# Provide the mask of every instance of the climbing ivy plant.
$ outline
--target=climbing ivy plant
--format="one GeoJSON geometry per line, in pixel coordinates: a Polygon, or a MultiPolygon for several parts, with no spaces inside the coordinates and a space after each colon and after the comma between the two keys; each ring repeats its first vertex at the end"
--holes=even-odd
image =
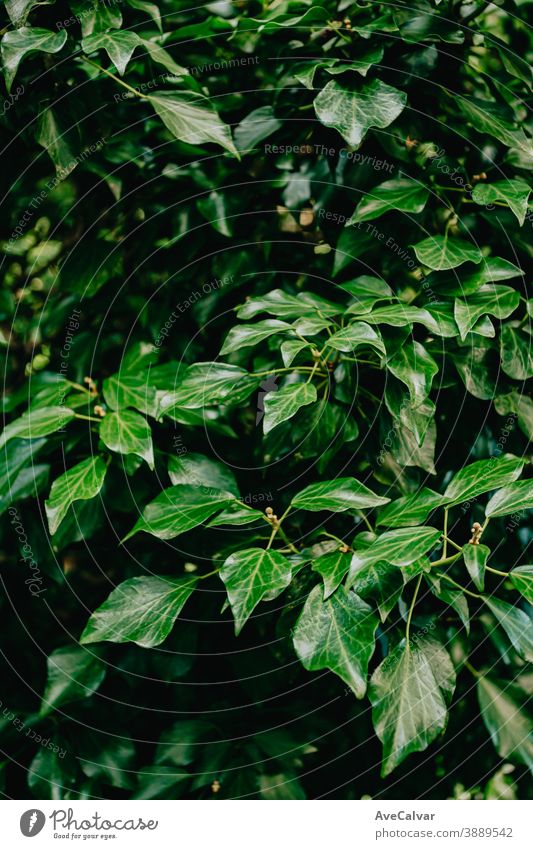
{"type": "Polygon", "coordinates": [[[514,798],[525,792],[533,754],[526,700],[531,691],[533,570],[528,521],[533,503],[530,442],[533,438],[531,246],[531,42],[526,3],[422,0],[393,3],[226,0],[195,8],[181,1],[40,2],[11,0],[5,6],[0,52],[5,86],[3,113],[2,321],[5,425],[0,441],[5,690],[0,728],[7,754],[1,770],[8,796],[47,798],[249,798],[475,796],[514,798]]]}

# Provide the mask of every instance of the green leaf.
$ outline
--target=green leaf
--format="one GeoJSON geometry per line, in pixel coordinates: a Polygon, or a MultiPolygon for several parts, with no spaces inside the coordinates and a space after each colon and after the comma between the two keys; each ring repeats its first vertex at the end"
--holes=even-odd
{"type": "Polygon", "coordinates": [[[511,457],[493,458],[486,460],[480,460],[461,469],[454,477],[446,489],[443,497],[448,504],[459,504],[466,501],[470,501],[480,495],[503,486],[517,479],[522,471],[524,462],[517,458],[511,457]]]}
{"type": "Polygon", "coordinates": [[[42,3],[38,3],[38,0],[5,0],[5,6],[11,21],[15,27],[19,27],[25,24],[28,16],[33,7],[40,5],[45,5],[42,3]]]}
{"type": "Polygon", "coordinates": [[[43,694],[40,714],[44,715],[60,706],[83,698],[87,698],[97,690],[104,679],[106,672],[106,666],[96,652],[75,645],[58,648],[48,656],[47,663],[48,676],[46,686],[43,694]]]}
{"type": "Polygon", "coordinates": [[[233,473],[229,467],[204,455],[193,452],[188,452],[178,456],[173,455],[169,457],[168,466],[169,477],[173,485],[185,484],[209,487],[225,491],[239,497],[239,489],[233,473]]]}
{"type": "Polygon", "coordinates": [[[34,410],[29,410],[20,417],[6,426],[0,437],[0,447],[15,437],[21,439],[31,439],[49,435],[63,429],[68,422],[73,419],[75,415],[74,411],[66,407],[55,406],[51,407],[44,407],[34,410]]]}
{"type": "Polygon", "coordinates": [[[321,59],[305,65],[295,71],[294,75],[307,89],[312,89],[314,85],[314,79],[315,75],[318,70],[323,70],[332,75],[337,75],[352,71],[354,71],[365,77],[372,66],[382,61],[384,50],[382,46],[372,45],[358,54],[357,58],[351,61],[347,62],[335,57],[321,59]]]}
{"type": "Polygon", "coordinates": [[[414,251],[421,264],[437,271],[447,270],[455,268],[466,262],[480,263],[483,257],[479,247],[458,239],[441,236],[431,236],[413,246],[414,251]]]}
{"type": "Polygon", "coordinates": [[[533,508],[533,478],[521,481],[516,481],[504,487],[494,494],[488,503],[485,512],[487,517],[497,517],[511,514],[520,511],[533,508]]]}
{"type": "Polygon", "coordinates": [[[440,582],[440,579],[428,573],[425,577],[426,582],[429,584],[431,591],[435,597],[442,601],[445,605],[454,609],[468,634],[470,633],[470,617],[468,603],[466,596],[461,590],[453,588],[449,584],[440,582]]]}
{"type": "Polygon", "coordinates": [[[372,312],[364,315],[365,322],[371,324],[386,324],[395,327],[404,327],[414,323],[418,323],[422,324],[432,331],[438,333],[439,329],[438,323],[427,310],[411,306],[407,306],[399,302],[393,305],[389,305],[372,310],[372,312]]]}
{"type": "Polygon", "coordinates": [[[107,466],[101,457],[89,457],[68,470],[53,482],[49,497],[45,504],[46,513],[50,534],[55,534],[59,526],[66,515],[69,508],[75,501],[92,499],[101,491],[107,471],[107,466]]]}
{"type": "Polygon", "coordinates": [[[521,128],[517,129],[516,122],[510,110],[503,109],[497,102],[476,98],[468,98],[461,96],[456,99],[459,109],[468,122],[479,132],[490,135],[509,147],[518,148],[527,152],[531,152],[531,142],[521,128]]]}
{"type": "Polygon", "coordinates": [[[340,584],[349,569],[352,555],[341,550],[337,550],[322,555],[312,561],[312,570],[320,574],[323,579],[324,585],[324,600],[332,595],[340,584]]]}
{"type": "Polygon", "coordinates": [[[346,327],[332,334],[327,341],[328,346],[343,352],[351,352],[361,345],[368,345],[385,354],[385,347],[381,337],[374,329],[364,322],[353,322],[346,327]]]}
{"type": "Polygon", "coordinates": [[[52,54],[59,52],[63,47],[67,39],[67,32],[63,29],[58,32],[54,32],[43,28],[22,26],[18,29],[9,31],[2,38],[0,49],[7,91],[9,92],[21,61],[27,55],[32,52],[41,52],[52,54]]]}
{"type": "Polygon", "coordinates": [[[308,342],[298,339],[290,339],[281,343],[280,350],[284,366],[287,367],[291,366],[297,355],[303,350],[311,347],[308,342]]]}
{"type": "Polygon", "coordinates": [[[147,96],[149,101],[165,125],[176,138],[189,144],[195,145],[208,142],[218,144],[238,158],[239,154],[233,142],[230,127],[223,123],[208,99],[197,94],[186,92],[175,93],[161,91],[147,96]]]}
{"type": "Polygon", "coordinates": [[[267,319],[252,325],[240,325],[235,327],[230,330],[219,354],[224,355],[245,347],[255,346],[271,336],[286,331],[294,332],[292,326],[286,322],[275,319],[267,319]]]}
{"type": "Polygon", "coordinates": [[[488,284],[480,288],[466,299],[455,299],[455,319],[460,330],[462,340],[466,337],[467,333],[473,328],[478,320],[484,315],[490,314],[499,319],[503,319],[511,315],[518,306],[520,299],[519,293],[508,286],[488,284]]]}
{"type": "Polygon", "coordinates": [[[312,484],[301,491],[292,499],[292,508],[307,510],[315,512],[325,510],[336,512],[341,512],[349,510],[356,510],[378,506],[388,503],[390,499],[377,495],[353,477],[346,477],[328,481],[312,484]]]}
{"type": "Polygon", "coordinates": [[[106,600],[91,616],[80,639],[81,644],[108,641],[119,643],[132,642],[145,648],[151,648],[163,642],[172,630],[175,621],[187,600],[194,590],[197,580],[189,576],[181,578],[158,576],[144,576],[128,579],[114,589],[106,600]]]}
{"type": "Polygon", "coordinates": [[[389,126],[402,112],[407,102],[407,96],[404,92],[390,86],[375,78],[369,83],[365,83],[357,90],[345,88],[334,81],[330,81],[314,100],[314,106],[317,117],[325,126],[337,129],[348,144],[358,146],[370,128],[375,127],[382,129],[389,126]]]}
{"type": "Polygon", "coordinates": [[[498,681],[481,674],[477,680],[477,691],[481,715],[497,751],[501,758],[516,760],[523,763],[533,772],[533,726],[525,701],[524,694],[512,682],[498,681]]]}
{"type": "Polygon", "coordinates": [[[404,640],[389,654],[372,675],[369,691],[369,696],[373,709],[372,717],[375,730],[383,745],[382,777],[387,776],[411,753],[425,750],[446,728],[449,706],[455,687],[455,670],[447,652],[438,640],[425,636],[408,645],[404,640]]]}
{"type": "Polygon", "coordinates": [[[498,623],[504,630],[513,646],[519,655],[529,662],[533,662],[533,621],[530,615],[518,608],[499,599],[492,597],[484,597],[484,601],[495,616],[498,623]]]}
{"type": "Polygon", "coordinates": [[[354,593],[341,586],[331,598],[324,600],[321,586],[316,586],[309,595],[294,630],[293,642],[296,653],[306,670],[313,671],[328,669],[338,675],[351,689],[357,698],[362,698],[366,691],[368,665],[374,651],[374,641],[378,620],[373,616],[371,608],[354,593]]]}
{"type": "Polygon", "coordinates": [[[103,385],[103,394],[107,405],[113,410],[122,410],[129,407],[133,407],[141,412],[155,417],[156,405],[156,396],[154,387],[150,385],[145,377],[132,373],[121,371],[104,380],[103,385]]]}
{"type": "Polygon", "coordinates": [[[278,130],[283,126],[283,122],[276,118],[272,106],[268,105],[257,108],[249,113],[235,128],[234,134],[235,144],[240,153],[248,153],[253,151],[257,144],[278,130]]]}
{"type": "Polygon", "coordinates": [[[271,600],[277,597],[291,582],[291,564],[284,556],[274,551],[258,548],[249,548],[230,555],[225,561],[220,572],[220,576],[226,588],[235,623],[235,633],[238,634],[259,602],[266,597],[271,600]]]}
{"type": "Polygon", "coordinates": [[[448,20],[435,14],[413,14],[413,10],[406,11],[407,20],[402,21],[402,10],[395,14],[395,18],[399,24],[400,33],[403,40],[409,43],[417,43],[425,41],[440,41],[453,44],[463,44],[465,36],[464,31],[454,20],[448,20]]]}
{"type": "Polygon", "coordinates": [[[398,499],[385,506],[379,514],[376,525],[397,528],[406,527],[424,523],[432,511],[443,505],[443,496],[427,487],[424,487],[415,493],[398,499]]]}
{"type": "Polygon", "coordinates": [[[392,210],[396,210],[413,214],[417,214],[423,211],[429,196],[429,190],[422,184],[414,180],[406,179],[397,179],[387,181],[375,187],[371,191],[367,191],[365,195],[359,203],[351,220],[355,223],[375,219],[392,210]]]}
{"type": "Polygon", "coordinates": [[[359,596],[365,600],[369,597],[376,602],[382,623],[385,622],[390,612],[394,607],[400,597],[403,587],[402,575],[399,569],[392,564],[381,561],[367,564],[360,569],[351,583],[351,589],[359,596]]]}
{"type": "Polygon", "coordinates": [[[343,309],[341,305],[335,304],[309,292],[302,292],[297,295],[292,295],[280,289],[275,289],[266,294],[247,298],[244,304],[237,308],[237,316],[242,319],[250,319],[263,311],[281,318],[291,319],[303,317],[332,316],[340,313],[343,309]]]}
{"type": "Polygon", "coordinates": [[[462,552],[466,568],[472,580],[477,588],[482,591],[484,587],[486,562],[490,554],[490,550],[487,546],[480,544],[474,544],[468,543],[463,546],[462,552]]]}
{"type": "Polygon", "coordinates": [[[348,581],[350,585],[364,566],[381,560],[397,566],[407,566],[434,548],[441,536],[441,531],[431,527],[411,527],[386,532],[379,536],[367,549],[355,552],[352,559],[348,581]]]}
{"type": "Polygon", "coordinates": [[[278,390],[267,394],[264,399],[264,434],[268,433],[279,424],[292,418],[301,407],[313,403],[318,399],[315,385],[308,383],[294,383],[285,386],[278,390]]]}
{"type": "Polygon", "coordinates": [[[136,48],[142,45],[143,41],[136,33],[123,30],[116,30],[105,32],[95,33],[82,39],[81,45],[84,52],[90,54],[102,49],[105,50],[120,75],[123,76],[126,70],[128,64],[136,48]]]}
{"type": "Polygon", "coordinates": [[[416,407],[423,403],[430,392],[434,376],[439,370],[437,364],[423,346],[418,342],[408,343],[402,346],[387,362],[387,369],[404,384],[408,387],[412,404],[416,407]]]}
{"type": "Polygon", "coordinates": [[[152,470],[154,469],[154,457],[151,430],[145,419],[138,413],[131,410],[123,410],[115,412],[108,412],[100,424],[100,437],[105,445],[112,451],[126,455],[133,454],[143,458],[152,470]]]}
{"type": "Polygon", "coordinates": [[[502,327],[500,337],[500,352],[502,369],[509,376],[517,380],[526,380],[533,376],[533,340],[531,336],[522,332],[517,328],[506,325],[502,327]]]}
{"type": "Polygon", "coordinates": [[[514,568],[509,574],[509,578],[516,589],[533,605],[533,565],[529,564],[514,568]]]}
{"type": "Polygon", "coordinates": [[[524,223],[528,208],[528,202],[531,190],[528,184],[521,180],[511,179],[509,180],[504,180],[489,184],[485,183],[478,183],[474,188],[472,194],[472,199],[477,203],[481,205],[486,206],[499,202],[509,206],[516,217],[521,227],[524,223]]]}
{"type": "Polygon", "coordinates": [[[159,44],[155,40],[141,39],[141,44],[152,60],[163,66],[173,75],[177,77],[181,77],[190,75],[188,69],[176,63],[169,53],[159,44]]]}
{"type": "Polygon", "coordinates": [[[234,501],[235,497],[230,493],[207,487],[197,487],[189,485],[177,485],[164,490],[144,508],[142,514],[131,531],[126,535],[123,542],[129,539],[137,533],[143,531],[164,540],[169,540],[199,525],[208,519],[216,512],[234,501]]]}
{"type": "Polygon", "coordinates": [[[64,179],[78,165],[77,160],[69,145],[65,132],[59,124],[56,114],[52,108],[47,108],[40,114],[36,131],[36,139],[39,144],[46,149],[56,168],[56,174],[60,179],[64,179]]]}
{"type": "Polygon", "coordinates": [[[391,288],[381,279],[367,275],[363,275],[353,280],[349,281],[340,284],[340,288],[348,293],[354,301],[348,305],[346,312],[348,314],[359,314],[366,313],[371,311],[375,303],[381,300],[388,300],[393,298],[394,294],[391,288]]]}
{"type": "Polygon", "coordinates": [[[188,367],[175,392],[164,393],[160,400],[159,407],[160,413],[167,414],[174,407],[192,409],[221,404],[239,404],[260,386],[261,378],[252,377],[243,368],[223,363],[207,362],[197,363],[188,367]]]}

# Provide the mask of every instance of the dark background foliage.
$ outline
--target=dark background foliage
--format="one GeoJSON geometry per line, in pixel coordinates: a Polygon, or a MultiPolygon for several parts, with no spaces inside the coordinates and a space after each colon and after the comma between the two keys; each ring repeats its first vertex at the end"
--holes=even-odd
{"type": "MultiPolygon", "coordinates": [[[[78,416],[111,412],[103,381],[118,372],[158,377],[158,390],[174,391],[187,365],[218,361],[223,340],[236,324],[235,307],[275,289],[299,296],[310,292],[346,306],[349,300],[342,286],[364,274],[384,279],[395,293],[397,307],[451,303],[466,293],[475,262],[444,270],[412,249],[430,236],[450,238],[519,268],[502,283],[520,294],[520,306],[504,315],[487,308],[494,330],[440,336],[411,321],[381,328],[389,354],[417,340],[439,366],[431,391],[437,431],[421,450],[398,445],[399,419],[382,400],[396,378],[371,352],[339,367],[327,397],[339,418],[314,430],[304,407],[266,436],[256,421],[260,389],[236,404],[211,404],[206,425],[201,409],[151,420],[156,472],[132,455],[113,454],[99,498],[75,503],[54,535],[49,534],[44,505],[52,483],[67,469],[102,450],[98,422],[76,417],[64,430],[31,440],[34,453],[24,454],[24,438],[1,448],[2,681],[0,722],[3,793],[13,798],[376,798],[528,797],[532,791],[524,760],[495,747],[480,716],[474,678],[460,665],[465,658],[514,685],[521,701],[532,691],[529,669],[478,601],[470,599],[472,623],[469,639],[453,611],[426,591],[417,603],[417,627],[438,628],[459,671],[446,733],[384,778],[368,700],[358,701],[342,681],[326,670],[310,673],[297,661],[291,638],[304,600],[317,581],[317,573],[302,568],[280,599],[260,606],[237,638],[222,582],[215,574],[192,595],[169,637],[156,648],[106,641],[94,649],[105,665],[88,671],[84,689],[42,710],[49,654],[64,646],[75,648],[90,616],[122,581],[144,574],[182,575],[211,572],[232,551],[265,544],[265,531],[245,526],[192,529],[173,543],[143,533],[120,545],[146,505],[169,485],[168,456],[204,455],[233,470],[243,499],[260,511],[271,505],[280,516],[296,492],[317,481],[352,475],[393,500],[428,485],[440,493],[463,465],[509,453],[528,462],[533,425],[530,338],[531,213],[514,213],[507,199],[476,203],[473,189],[483,183],[528,184],[531,180],[531,41],[527,2],[409,2],[216,2],[195,8],[180,0],[87,4],[12,0],[3,12],[2,60],[7,77],[11,33],[39,27],[67,38],[50,53],[36,47],[24,56],[2,107],[1,329],[5,424],[57,401],[59,384],[78,416]],[[374,79],[406,94],[406,106],[382,126],[371,120],[360,145],[324,122],[313,101],[327,85],[374,103],[374,79]],[[188,91],[221,117],[210,119],[223,144],[192,137],[189,117],[180,133],[163,122],[149,99],[155,91],[182,96],[188,91]],[[430,190],[423,209],[394,207],[356,227],[345,223],[377,185],[392,179],[409,179],[430,190]],[[125,31],[141,38],[122,76],[108,53],[81,38],[125,31]],[[324,58],[350,63],[374,51],[365,77],[353,67],[335,76],[319,65],[309,88],[301,76],[324,58]],[[38,564],[40,594],[28,590],[28,555],[38,564]],[[522,371],[503,359],[502,348],[527,361],[522,371]],[[157,62],[146,41],[168,51],[157,62]]],[[[531,531],[524,510],[516,522],[495,518],[483,537],[503,571],[527,562],[531,531]]],[[[346,540],[365,530],[361,515],[297,513],[286,528],[300,547],[324,542],[320,527],[346,540]]],[[[259,374],[279,366],[280,335],[220,358],[259,374]]],[[[403,632],[413,584],[379,633],[371,673],[403,632]]],[[[476,499],[450,511],[450,534],[463,546],[474,521],[483,521],[485,501],[476,499]]],[[[490,591],[530,612],[509,585],[490,575],[490,591]]]]}

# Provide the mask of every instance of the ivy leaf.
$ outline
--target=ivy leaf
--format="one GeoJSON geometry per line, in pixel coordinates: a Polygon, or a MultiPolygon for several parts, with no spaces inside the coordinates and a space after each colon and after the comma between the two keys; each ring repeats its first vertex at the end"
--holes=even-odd
{"type": "Polygon", "coordinates": [[[279,424],[293,417],[301,407],[313,403],[318,399],[315,385],[308,383],[296,383],[287,385],[275,392],[269,392],[264,399],[264,434],[268,433],[279,424]]]}
{"type": "Polygon", "coordinates": [[[364,319],[366,323],[373,324],[386,324],[395,327],[404,327],[410,324],[419,323],[427,327],[430,331],[438,333],[439,329],[438,323],[427,310],[411,306],[407,306],[399,302],[395,304],[377,308],[370,313],[365,314],[364,319]]]}
{"type": "Polygon", "coordinates": [[[335,551],[326,553],[313,560],[312,565],[312,570],[320,574],[323,579],[324,585],[324,598],[325,600],[335,592],[349,569],[352,555],[341,550],[335,551]]]}
{"type": "Polygon", "coordinates": [[[290,367],[298,354],[303,350],[311,347],[307,341],[296,339],[290,339],[281,343],[280,348],[280,352],[282,357],[283,363],[286,368],[290,367]]]}
{"type": "Polygon", "coordinates": [[[121,371],[104,380],[103,385],[103,393],[106,403],[112,410],[119,411],[129,407],[133,407],[141,412],[155,417],[156,401],[155,388],[148,383],[146,378],[138,374],[121,371]]]}
{"type": "Polygon", "coordinates": [[[382,505],[389,502],[389,498],[378,496],[365,486],[354,478],[348,477],[312,484],[307,487],[295,496],[292,501],[292,507],[315,512],[325,510],[336,512],[342,512],[348,510],[369,508],[382,505]]]}
{"type": "Polygon", "coordinates": [[[402,592],[403,582],[400,570],[392,564],[382,561],[374,563],[368,563],[359,570],[351,583],[351,589],[359,596],[365,600],[369,597],[376,602],[382,623],[386,621],[389,614],[397,602],[402,592]]]}
{"type": "Polygon", "coordinates": [[[219,354],[224,355],[245,347],[254,346],[258,344],[271,336],[287,330],[293,332],[292,326],[286,322],[274,319],[268,319],[252,325],[240,325],[235,327],[230,330],[219,354]]]}
{"type": "Polygon", "coordinates": [[[169,477],[173,485],[185,484],[209,487],[225,491],[239,497],[239,489],[233,473],[229,467],[204,455],[193,452],[188,452],[178,456],[173,455],[169,457],[168,466],[169,477]]]}
{"type": "Polygon", "coordinates": [[[21,416],[6,426],[0,437],[0,448],[13,438],[26,439],[34,439],[38,437],[47,436],[60,430],[75,416],[75,412],[67,407],[55,406],[51,407],[44,407],[34,410],[29,410],[21,416]]]}
{"type": "Polygon", "coordinates": [[[160,644],[166,639],[185,603],[194,590],[197,582],[195,578],[187,577],[181,578],[158,576],[143,576],[129,579],[117,586],[102,605],[91,616],[79,641],[83,644],[105,641],[118,643],[133,642],[145,648],[151,648],[160,644]]]}
{"type": "Polygon", "coordinates": [[[517,481],[504,487],[494,494],[488,503],[485,512],[487,517],[496,517],[508,515],[515,512],[533,508],[533,478],[527,480],[517,481]]]}
{"type": "Polygon", "coordinates": [[[348,305],[346,312],[348,314],[359,314],[366,313],[371,311],[375,303],[381,300],[388,300],[394,298],[394,293],[387,283],[379,278],[367,275],[363,275],[353,280],[345,282],[340,284],[340,288],[348,293],[354,301],[348,305]]]}
{"type": "Polygon", "coordinates": [[[464,561],[468,572],[477,589],[482,591],[484,587],[486,562],[490,554],[490,550],[487,546],[480,544],[475,544],[467,543],[462,550],[464,561]]]}
{"type": "Polygon", "coordinates": [[[40,114],[36,131],[36,139],[39,144],[46,149],[56,168],[56,173],[60,179],[64,179],[77,166],[77,160],[68,143],[65,132],[59,124],[56,114],[51,108],[47,108],[40,114]]]}
{"type": "Polygon", "coordinates": [[[237,312],[238,317],[242,319],[249,319],[260,313],[265,312],[281,318],[291,319],[305,317],[332,316],[342,312],[342,306],[331,302],[321,297],[308,292],[302,292],[296,296],[279,289],[275,289],[266,294],[247,298],[244,304],[238,307],[237,312]]]}
{"type": "Polygon", "coordinates": [[[234,501],[235,497],[230,493],[207,487],[197,487],[189,485],[177,485],[164,490],[144,508],[142,514],[131,531],[124,537],[123,542],[129,539],[137,533],[143,531],[164,540],[169,540],[199,525],[208,519],[216,512],[234,501]]]}
{"type": "Polygon", "coordinates": [[[90,54],[96,52],[101,49],[105,50],[120,75],[123,76],[135,49],[142,44],[142,39],[135,33],[123,30],[112,31],[95,33],[86,37],[82,41],[82,48],[85,53],[90,54]]]}
{"type": "Polygon", "coordinates": [[[216,111],[212,107],[208,99],[196,94],[185,92],[176,93],[160,91],[147,96],[153,107],[165,125],[176,138],[189,144],[200,144],[211,142],[220,145],[231,153],[238,159],[240,156],[232,140],[230,127],[222,122],[216,111]]]}
{"type": "Polygon", "coordinates": [[[518,687],[514,686],[511,682],[498,681],[481,674],[477,680],[477,691],[481,714],[496,750],[502,759],[510,758],[522,762],[533,772],[533,723],[528,715],[523,694],[518,687]]]}
{"type": "Polygon", "coordinates": [[[508,205],[516,217],[521,227],[524,223],[528,208],[528,202],[531,190],[528,184],[521,180],[504,180],[489,184],[485,183],[478,183],[474,188],[472,194],[472,199],[480,205],[487,206],[496,202],[500,202],[508,205]]]}
{"type": "Polygon", "coordinates": [[[480,495],[515,481],[521,474],[524,462],[518,458],[510,457],[504,457],[478,461],[465,467],[458,472],[447,487],[443,497],[448,504],[457,504],[474,499],[480,495]]]}
{"type": "Polygon", "coordinates": [[[443,496],[427,487],[423,487],[419,492],[402,497],[385,506],[380,513],[376,522],[377,526],[383,526],[397,528],[406,527],[424,523],[432,511],[443,504],[443,496]]]}
{"type": "Polygon", "coordinates": [[[295,71],[294,75],[298,81],[302,83],[307,89],[312,89],[314,85],[314,79],[315,75],[318,70],[323,70],[332,75],[339,75],[350,71],[354,71],[365,77],[371,67],[382,61],[384,50],[382,46],[372,45],[360,53],[355,60],[347,62],[335,57],[321,59],[305,65],[295,71]]]}
{"type": "Polygon", "coordinates": [[[449,270],[468,262],[480,263],[483,257],[479,248],[462,240],[441,236],[431,236],[413,246],[414,251],[420,263],[436,271],[449,270]]]}
{"type": "Polygon", "coordinates": [[[457,104],[462,114],[473,127],[479,132],[490,135],[509,147],[515,147],[530,153],[531,149],[531,142],[527,137],[522,129],[517,129],[515,120],[511,112],[504,109],[495,102],[477,98],[469,98],[461,96],[457,100],[457,104]]]}
{"type": "Polygon", "coordinates": [[[96,497],[102,488],[107,470],[105,462],[99,457],[89,457],[68,470],[53,482],[49,497],[45,504],[46,513],[50,534],[55,534],[72,503],[79,500],[88,500],[96,497]]]}
{"type": "Polygon", "coordinates": [[[67,39],[67,32],[63,29],[56,32],[41,28],[23,26],[18,29],[9,31],[2,38],[0,48],[7,91],[9,92],[21,61],[27,55],[32,52],[41,52],[52,54],[59,52],[63,47],[67,39]]]}
{"type": "Polygon", "coordinates": [[[435,547],[442,534],[439,530],[429,527],[411,527],[386,532],[380,535],[366,550],[355,552],[352,559],[348,582],[351,586],[352,581],[357,577],[359,570],[368,564],[381,560],[397,566],[407,566],[435,547]]]}
{"type": "Polygon", "coordinates": [[[531,336],[524,334],[519,329],[506,325],[502,327],[500,335],[500,352],[502,369],[508,376],[521,381],[526,380],[533,376],[533,341],[531,336]]]}
{"type": "Polygon", "coordinates": [[[533,662],[533,621],[527,613],[520,609],[499,599],[492,597],[484,597],[485,602],[496,618],[496,619],[507,635],[510,641],[519,655],[529,662],[533,662]]]}
{"type": "Polygon", "coordinates": [[[96,652],[88,650],[76,645],[58,648],[47,657],[47,682],[42,698],[40,716],[48,714],[51,710],[60,706],[82,698],[87,698],[97,690],[104,679],[106,672],[106,666],[96,652]]]}
{"type": "Polygon", "coordinates": [[[268,105],[257,108],[249,113],[235,128],[234,136],[236,145],[240,153],[248,153],[253,151],[257,144],[281,128],[283,125],[282,121],[276,118],[272,106],[268,105]]]}
{"type": "Polygon", "coordinates": [[[438,372],[438,366],[431,356],[419,342],[404,344],[387,362],[387,369],[404,384],[408,387],[412,403],[416,407],[423,403],[429,394],[434,377],[438,372]]]}
{"type": "Polygon", "coordinates": [[[389,654],[372,675],[369,691],[369,697],[373,707],[373,722],[376,733],[383,745],[382,777],[388,776],[411,752],[423,751],[446,728],[449,706],[455,687],[455,671],[449,655],[441,643],[431,637],[420,637],[416,642],[407,644],[404,640],[389,654]]]}
{"type": "Polygon", "coordinates": [[[226,559],[220,572],[220,576],[226,588],[235,623],[235,633],[238,634],[259,602],[266,596],[271,600],[277,597],[291,582],[291,565],[287,558],[277,552],[259,548],[250,548],[235,553],[226,559]]]}
{"type": "Polygon", "coordinates": [[[175,392],[163,393],[159,403],[159,410],[161,414],[169,413],[173,407],[193,409],[222,404],[238,404],[247,398],[259,386],[261,379],[249,375],[247,371],[237,366],[222,363],[210,362],[192,364],[188,367],[175,392]]]}
{"type": "Polygon", "coordinates": [[[327,668],[338,675],[351,689],[357,698],[362,698],[366,691],[368,665],[374,650],[375,632],[379,621],[373,616],[371,607],[361,600],[356,594],[342,587],[330,598],[324,601],[321,586],[316,586],[309,595],[295,627],[293,639],[294,648],[305,669],[312,672],[327,668]]]}
{"type": "Polygon", "coordinates": [[[147,462],[150,469],[154,470],[154,457],[151,430],[145,419],[138,413],[131,410],[122,410],[115,412],[107,413],[100,426],[100,437],[105,445],[112,451],[126,455],[133,454],[141,457],[147,462]]]}
{"type": "Polygon", "coordinates": [[[464,339],[469,331],[474,327],[479,319],[484,315],[492,315],[501,320],[511,315],[518,306],[520,299],[520,294],[509,286],[488,284],[479,288],[477,292],[465,299],[456,299],[454,312],[456,321],[461,333],[461,338],[464,339]]]}
{"type": "Polygon", "coordinates": [[[369,83],[365,83],[357,90],[346,89],[334,81],[330,81],[314,100],[315,111],[319,120],[326,126],[336,128],[349,145],[358,146],[370,128],[374,127],[382,129],[389,126],[402,112],[407,102],[407,94],[384,83],[380,80],[374,79],[369,83]]]}
{"type": "Polygon", "coordinates": [[[468,635],[470,632],[470,617],[468,604],[466,596],[461,590],[451,587],[445,583],[441,583],[440,580],[429,573],[425,575],[425,580],[429,585],[432,593],[447,606],[453,608],[456,612],[468,635]]]}
{"type": "Polygon", "coordinates": [[[416,214],[422,212],[429,196],[429,190],[422,184],[412,179],[397,179],[384,182],[367,192],[359,203],[351,220],[357,222],[373,220],[392,210],[416,214]]]}
{"type": "Polygon", "coordinates": [[[361,345],[368,345],[385,354],[385,347],[382,338],[374,329],[364,322],[353,322],[346,327],[332,334],[328,340],[328,346],[343,352],[351,352],[361,345]]]}
{"type": "Polygon", "coordinates": [[[513,569],[509,574],[509,578],[514,586],[527,600],[531,604],[533,604],[533,565],[527,564],[513,569]]]}

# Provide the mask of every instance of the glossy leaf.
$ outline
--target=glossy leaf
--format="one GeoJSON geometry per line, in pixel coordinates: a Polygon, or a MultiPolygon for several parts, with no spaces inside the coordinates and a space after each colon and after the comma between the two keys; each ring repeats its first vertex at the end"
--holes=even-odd
{"type": "Polygon", "coordinates": [[[383,745],[383,757],[382,776],[388,775],[412,752],[424,751],[445,729],[448,717],[448,707],[455,688],[455,670],[446,649],[437,641],[429,637],[422,637],[407,645],[405,639],[389,654],[372,675],[369,692],[369,696],[373,709],[372,716],[375,730],[383,745]]]}
{"type": "Polygon", "coordinates": [[[356,146],[360,144],[370,127],[386,128],[403,112],[407,98],[405,93],[374,78],[371,83],[366,83],[357,90],[346,89],[335,81],[330,81],[314,100],[315,111],[320,122],[326,126],[336,128],[348,144],[356,146]]]}
{"type": "Polygon", "coordinates": [[[73,645],[57,649],[48,656],[47,663],[48,676],[46,686],[42,698],[41,715],[47,714],[52,710],[76,700],[88,697],[98,689],[104,679],[106,672],[106,665],[94,650],[85,649],[80,646],[73,645]]]}
{"type": "Polygon", "coordinates": [[[158,645],[166,639],[185,603],[196,587],[196,579],[189,576],[182,578],[155,576],[143,576],[126,580],[112,591],[108,598],[91,616],[79,641],[84,644],[105,641],[120,643],[133,642],[144,648],[150,648],[158,645]]]}
{"type": "Polygon", "coordinates": [[[164,490],[142,510],[142,514],[131,531],[125,536],[124,541],[141,531],[145,532],[164,540],[172,539],[181,534],[196,527],[208,519],[215,513],[235,500],[231,493],[208,487],[185,485],[177,485],[164,490]]]}
{"type": "Polygon", "coordinates": [[[115,412],[110,412],[104,418],[100,427],[100,437],[108,449],[125,455],[134,454],[143,458],[148,464],[150,468],[154,469],[154,458],[151,429],[145,419],[138,413],[132,410],[125,409],[115,412]]]}
{"type": "Polygon", "coordinates": [[[370,508],[388,503],[389,499],[377,495],[354,478],[338,478],[338,479],[310,485],[296,495],[292,501],[292,508],[313,511],[327,510],[337,512],[342,512],[348,510],[370,508]]]}
{"type": "Polygon", "coordinates": [[[69,508],[73,503],[80,500],[85,501],[96,497],[102,489],[107,470],[105,462],[99,457],[89,457],[68,470],[54,481],[51,488],[49,497],[45,505],[50,534],[55,534],[66,515],[69,508]]]}
{"type": "Polygon", "coordinates": [[[259,602],[266,596],[271,600],[281,593],[291,581],[291,565],[287,558],[275,551],[258,548],[250,548],[235,553],[226,559],[220,572],[220,576],[226,587],[230,604],[235,622],[235,633],[239,634],[242,628],[259,602]]]}
{"type": "Polygon", "coordinates": [[[495,517],[509,515],[516,512],[533,508],[533,479],[527,479],[529,480],[517,481],[504,487],[494,494],[488,503],[486,509],[486,513],[487,517],[495,517]]]}
{"type": "Polygon", "coordinates": [[[294,383],[289,384],[274,392],[269,392],[264,399],[264,434],[268,433],[280,423],[292,418],[301,407],[313,403],[318,399],[315,385],[308,383],[294,383]]]}
{"type": "Polygon", "coordinates": [[[324,600],[321,587],[317,586],[313,589],[308,598],[294,630],[293,642],[295,650],[304,667],[310,671],[329,669],[339,676],[350,688],[357,698],[362,698],[366,691],[367,672],[369,662],[374,650],[374,635],[379,621],[373,616],[371,608],[354,593],[341,587],[331,598],[324,600]]]}

